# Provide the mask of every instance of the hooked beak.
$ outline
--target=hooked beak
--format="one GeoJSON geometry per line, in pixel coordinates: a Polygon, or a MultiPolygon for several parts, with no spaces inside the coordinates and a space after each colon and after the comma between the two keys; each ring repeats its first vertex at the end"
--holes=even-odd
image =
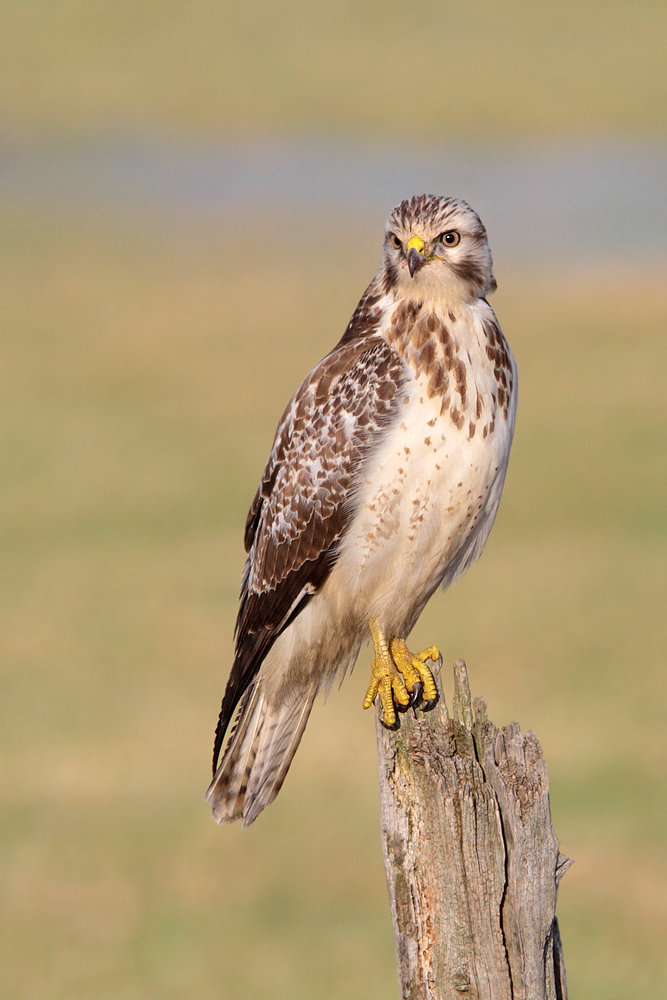
{"type": "Polygon", "coordinates": [[[416,272],[423,267],[427,260],[424,255],[425,248],[425,244],[424,240],[417,236],[412,236],[406,246],[407,252],[407,262],[410,275],[413,279],[416,272]]]}
{"type": "Polygon", "coordinates": [[[414,247],[409,250],[407,257],[408,268],[411,277],[413,278],[416,272],[428,262],[426,260],[414,247]]]}

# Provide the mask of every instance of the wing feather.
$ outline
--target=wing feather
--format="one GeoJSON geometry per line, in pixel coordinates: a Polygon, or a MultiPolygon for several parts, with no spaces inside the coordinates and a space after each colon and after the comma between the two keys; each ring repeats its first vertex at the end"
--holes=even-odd
{"type": "Polygon", "coordinates": [[[245,541],[248,554],[244,569],[237,622],[235,659],[222,703],[214,746],[214,772],[226,730],[240,699],[252,683],[273,643],[323,585],[335,562],[341,538],[354,511],[354,492],[366,460],[396,413],[406,373],[403,363],[378,333],[369,333],[367,323],[356,338],[349,329],[337,347],[311,372],[291,400],[278,427],[273,448],[246,523],[245,541]]]}

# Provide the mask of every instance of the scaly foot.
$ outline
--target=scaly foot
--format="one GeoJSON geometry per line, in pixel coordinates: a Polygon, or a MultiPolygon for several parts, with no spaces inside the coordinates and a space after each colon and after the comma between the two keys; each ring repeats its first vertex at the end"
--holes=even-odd
{"type": "Polygon", "coordinates": [[[426,712],[435,706],[437,699],[437,690],[432,673],[426,663],[429,659],[435,662],[440,661],[440,652],[436,646],[431,646],[417,654],[410,652],[403,638],[396,638],[390,641],[390,650],[392,658],[405,680],[407,689],[414,693],[413,704],[417,704],[423,699],[422,710],[426,712]]]}
{"type": "Polygon", "coordinates": [[[371,667],[371,679],[363,704],[364,709],[368,709],[379,693],[383,711],[382,723],[388,728],[395,728],[397,724],[396,710],[405,711],[412,706],[416,707],[423,698],[425,711],[433,708],[437,700],[437,690],[433,676],[426,663],[427,659],[437,660],[441,657],[435,645],[416,655],[411,652],[402,638],[389,639],[373,620],[370,625],[375,651],[375,658],[371,667]]]}

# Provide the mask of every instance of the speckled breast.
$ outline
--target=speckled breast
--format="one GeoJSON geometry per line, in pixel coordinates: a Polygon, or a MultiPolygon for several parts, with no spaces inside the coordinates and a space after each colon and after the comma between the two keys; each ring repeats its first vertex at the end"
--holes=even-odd
{"type": "Polygon", "coordinates": [[[483,548],[499,502],[513,431],[515,372],[511,355],[490,307],[482,301],[478,309],[467,308],[444,316],[435,308],[420,308],[408,302],[395,307],[383,335],[405,363],[409,373],[396,421],[366,471],[356,519],[345,546],[352,555],[348,565],[357,578],[349,583],[360,586],[371,602],[409,623],[416,609],[440,582],[448,583],[469,564],[473,547],[483,548]],[[401,594],[413,594],[413,608],[401,607],[401,594]]]}

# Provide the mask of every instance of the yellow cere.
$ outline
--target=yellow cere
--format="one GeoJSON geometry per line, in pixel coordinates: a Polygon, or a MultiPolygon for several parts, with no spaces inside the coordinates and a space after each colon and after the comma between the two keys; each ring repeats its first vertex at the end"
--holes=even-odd
{"type": "Polygon", "coordinates": [[[414,235],[409,240],[406,245],[406,248],[408,252],[412,249],[416,249],[418,253],[423,255],[425,248],[425,242],[421,237],[414,235]]]}

